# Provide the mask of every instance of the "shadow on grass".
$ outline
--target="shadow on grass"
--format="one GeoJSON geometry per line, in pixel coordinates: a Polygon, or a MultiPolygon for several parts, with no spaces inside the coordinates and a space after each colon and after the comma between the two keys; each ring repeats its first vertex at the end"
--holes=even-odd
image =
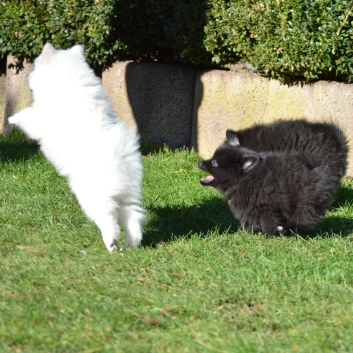
{"type": "Polygon", "coordinates": [[[167,145],[159,143],[161,144],[154,143],[146,139],[144,139],[140,141],[140,150],[142,155],[145,156],[149,154],[157,153],[163,151],[166,146],[167,145]]]}
{"type": "Polygon", "coordinates": [[[316,237],[320,235],[324,237],[335,237],[339,236],[344,237],[353,236],[353,219],[344,217],[331,216],[333,217],[326,217],[319,223],[315,229],[306,233],[305,236],[309,238],[316,237]]]}
{"type": "MultiPolygon", "coordinates": [[[[315,229],[306,233],[306,236],[309,237],[317,236],[319,234],[325,236],[335,236],[340,235],[341,237],[345,237],[353,235],[353,220],[352,218],[336,216],[326,216],[315,228],[315,229]]],[[[332,209],[343,207],[348,208],[353,200],[353,189],[341,186],[338,190],[336,199],[331,208],[332,209]]]]}
{"type": "Polygon", "coordinates": [[[10,133],[2,135],[0,135],[0,163],[12,162],[16,162],[30,159],[34,155],[38,154],[39,148],[38,144],[34,141],[27,138],[25,136],[22,132],[15,130],[10,133]]]}
{"type": "Polygon", "coordinates": [[[189,238],[193,234],[199,234],[204,237],[207,233],[215,231],[220,234],[227,231],[231,232],[235,232],[239,230],[239,222],[233,217],[227,204],[218,198],[213,198],[199,205],[192,206],[158,207],[148,206],[148,222],[144,231],[144,237],[142,243],[143,246],[156,246],[158,243],[171,241],[177,238],[189,238]]]}
{"type": "Polygon", "coordinates": [[[339,206],[344,206],[348,203],[349,203],[353,201],[353,189],[341,186],[338,190],[337,193],[336,199],[332,206],[334,208],[341,207],[339,206]]]}
{"type": "MultiPolygon", "coordinates": [[[[227,231],[231,233],[239,231],[241,228],[238,221],[234,218],[227,203],[223,202],[221,198],[213,198],[201,204],[193,206],[165,207],[148,207],[149,219],[144,232],[144,238],[142,244],[145,246],[156,246],[158,243],[171,241],[176,238],[189,238],[193,234],[198,234],[204,236],[210,232],[216,232],[221,234],[227,231]]],[[[344,237],[353,236],[353,219],[344,217],[334,216],[326,216],[313,230],[300,232],[299,235],[305,239],[315,238],[319,236],[326,237],[335,237],[339,236],[344,237]]],[[[338,192],[338,197],[332,207],[335,208],[342,206],[353,200],[353,190],[341,186],[338,192]]],[[[290,237],[295,235],[287,235],[290,237]]]]}

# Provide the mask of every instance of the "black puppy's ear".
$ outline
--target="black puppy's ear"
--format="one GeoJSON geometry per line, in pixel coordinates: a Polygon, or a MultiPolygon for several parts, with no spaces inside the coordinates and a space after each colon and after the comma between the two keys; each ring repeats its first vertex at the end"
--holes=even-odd
{"type": "Polygon", "coordinates": [[[226,136],[228,144],[232,146],[239,146],[240,144],[238,137],[236,135],[235,131],[231,130],[232,129],[227,129],[226,132],[226,136]]]}
{"type": "Polygon", "coordinates": [[[259,154],[253,153],[255,154],[250,154],[246,156],[243,157],[241,161],[241,167],[244,172],[244,173],[248,172],[252,169],[260,162],[261,158],[259,154]]]}

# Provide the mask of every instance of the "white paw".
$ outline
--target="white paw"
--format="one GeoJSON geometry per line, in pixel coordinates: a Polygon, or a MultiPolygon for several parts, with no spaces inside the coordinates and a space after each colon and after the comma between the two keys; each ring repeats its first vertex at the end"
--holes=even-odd
{"type": "Polygon", "coordinates": [[[8,118],[8,122],[11,124],[15,125],[17,122],[17,120],[15,116],[11,116],[13,117],[8,118]]]}
{"type": "Polygon", "coordinates": [[[108,245],[109,244],[106,244],[108,251],[112,253],[117,251],[118,247],[117,241],[118,240],[114,239],[113,242],[108,245]]]}
{"type": "Polygon", "coordinates": [[[285,229],[281,226],[277,226],[277,230],[281,232],[282,231],[285,229]]]}

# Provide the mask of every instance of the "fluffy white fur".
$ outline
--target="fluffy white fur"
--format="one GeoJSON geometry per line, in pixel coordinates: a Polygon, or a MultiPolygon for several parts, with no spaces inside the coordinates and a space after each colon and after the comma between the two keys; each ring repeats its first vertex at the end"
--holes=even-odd
{"type": "Polygon", "coordinates": [[[139,149],[138,137],[122,122],[118,120],[99,79],[88,66],[85,59],[83,46],[78,45],[66,50],[57,50],[48,42],[42,52],[35,61],[35,69],[27,78],[33,94],[34,102],[31,107],[23,110],[9,119],[10,123],[16,125],[31,138],[37,140],[44,155],[55,167],[60,175],[67,177],[71,188],[85,213],[100,228],[105,245],[110,252],[116,251],[120,230],[119,223],[124,230],[126,238],[125,246],[138,246],[142,238],[141,226],[144,221],[144,212],[141,206],[141,186],[143,171],[139,149]]]}

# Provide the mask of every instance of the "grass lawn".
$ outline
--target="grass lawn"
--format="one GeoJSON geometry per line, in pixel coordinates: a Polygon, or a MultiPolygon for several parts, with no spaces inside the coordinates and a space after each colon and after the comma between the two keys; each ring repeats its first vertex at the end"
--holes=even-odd
{"type": "Polygon", "coordinates": [[[145,170],[143,193],[148,222],[144,227],[143,246],[114,254],[108,253],[96,226],[87,220],[63,178],[59,177],[34,144],[18,133],[0,137],[0,352],[169,352],[173,353],[186,352],[353,352],[353,181],[343,180],[336,203],[314,231],[299,236],[268,238],[243,232],[218,193],[214,189],[202,187],[198,182],[204,174],[197,169],[198,154],[186,150],[171,151],[166,149],[153,153],[145,153],[143,159],[145,170]]]}

